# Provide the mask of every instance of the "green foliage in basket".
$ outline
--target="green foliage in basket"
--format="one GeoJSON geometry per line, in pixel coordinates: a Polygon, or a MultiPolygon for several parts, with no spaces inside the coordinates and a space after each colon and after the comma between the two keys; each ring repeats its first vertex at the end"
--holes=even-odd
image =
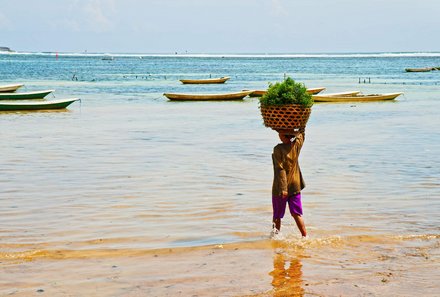
{"type": "Polygon", "coordinates": [[[263,106],[283,105],[290,104],[299,104],[305,107],[311,107],[313,104],[313,100],[312,95],[307,92],[307,89],[303,83],[295,82],[292,78],[288,77],[282,82],[276,82],[275,84],[269,83],[269,87],[267,91],[260,99],[260,104],[263,106]]]}

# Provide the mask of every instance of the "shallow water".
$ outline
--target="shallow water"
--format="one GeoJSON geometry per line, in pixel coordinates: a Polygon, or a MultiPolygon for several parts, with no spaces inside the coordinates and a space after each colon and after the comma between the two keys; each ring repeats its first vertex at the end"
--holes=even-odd
{"type": "MultiPolygon", "coordinates": [[[[370,281],[361,281],[353,292],[346,284],[374,274],[384,288],[402,287],[396,294],[423,292],[428,296],[436,290],[421,271],[429,270],[431,279],[439,278],[440,174],[440,137],[438,112],[440,108],[440,71],[425,73],[404,73],[403,68],[440,65],[439,56],[357,57],[211,57],[119,57],[110,62],[87,56],[61,57],[57,60],[51,55],[0,55],[0,83],[25,82],[25,90],[56,89],[55,98],[78,96],[83,100],[60,112],[9,112],[0,114],[1,135],[0,150],[0,263],[9,276],[0,283],[0,294],[26,294],[38,290],[46,280],[61,272],[58,282],[74,293],[74,282],[68,272],[63,271],[63,264],[78,272],[82,265],[90,268],[95,283],[107,275],[101,265],[89,266],[94,261],[120,261],[130,268],[124,286],[134,286],[130,279],[141,270],[151,282],[159,266],[141,268],[134,262],[173,249],[173,261],[184,261],[189,252],[185,248],[201,251],[220,245],[228,249],[261,249],[269,255],[260,271],[261,284],[238,285],[224,280],[220,291],[199,291],[215,295],[283,294],[270,280],[283,260],[287,267],[291,258],[305,280],[298,294],[348,295],[366,293],[381,295],[380,291],[367,289],[370,281]],[[310,237],[305,243],[299,240],[291,219],[286,216],[280,246],[274,248],[269,237],[271,218],[270,194],[272,178],[271,151],[278,141],[275,133],[263,126],[256,99],[247,98],[242,102],[169,102],[161,94],[165,92],[218,92],[266,88],[269,81],[281,80],[285,73],[311,87],[325,86],[329,92],[359,89],[366,93],[405,92],[394,102],[331,104],[315,104],[308,126],[300,161],[307,186],[303,193],[304,216],[310,237]],[[232,79],[223,85],[197,86],[180,85],[178,78],[228,76],[232,79]],[[52,267],[37,285],[29,281],[33,267],[52,267]],[[357,83],[368,77],[372,83],[357,83]],[[335,277],[326,282],[327,272],[335,277]],[[71,81],[74,73],[80,81],[71,81]],[[341,266],[350,267],[347,273],[341,266]]],[[[158,287],[148,294],[154,296],[196,291],[158,287]]],[[[132,295],[115,288],[97,295],[132,295]]],[[[162,278],[172,283],[171,274],[162,278]]],[[[261,257],[255,250],[250,255],[261,257]]],[[[196,256],[188,259],[201,260],[196,256]]]]}

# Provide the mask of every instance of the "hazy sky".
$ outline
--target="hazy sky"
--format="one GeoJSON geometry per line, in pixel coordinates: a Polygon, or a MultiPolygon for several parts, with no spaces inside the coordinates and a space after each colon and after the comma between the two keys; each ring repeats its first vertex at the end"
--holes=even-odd
{"type": "Polygon", "coordinates": [[[25,0],[0,0],[0,46],[6,46],[18,51],[103,52],[140,53],[263,53],[367,52],[414,51],[440,51],[440,0],[232,0],[25,0]]]}

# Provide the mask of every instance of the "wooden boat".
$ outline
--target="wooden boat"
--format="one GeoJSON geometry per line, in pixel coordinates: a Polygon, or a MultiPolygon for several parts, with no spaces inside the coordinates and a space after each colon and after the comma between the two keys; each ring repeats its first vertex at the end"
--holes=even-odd
{"type": "Polygon", "coordinates": [[[220,100],[240,100],[247,96],[248,95],[254,91],[243,91],[241,92],[232,93],[214,94],[201,94],[179,93],[164,93],[163,95],[167,97],[169,100],[176,101],[197,101],[220,100]]]}
{"type": "Polygon", "coordinates": [[[363,102],[376,101],[393,100],[397,97],[404,93],[398,93],[376,94],[364,94],[356,93],[358,94],[348,95],[313,95],[314,102],[363,102]]]}
{"type": "Polygon", "coordinates": [[[308,88],[307,91],[309,94],[313,94],[311,95],[317,94],[326,89],[325,87],[319,87],[317,88],[308,88]]]}
{"type": "Polygon", "coordinates": [[[50,100],[36,101],[32,101],[22,102],[24,101],[16,102],[0,102],[0,111],[8,111],[31,110],[42,110],[59,109],[63,109],[72,103],[81,99],[77,98],[70,98],[68,99],[50,100]]]}
{"type": "MultiPolygon", "coordinates": [[[[249,97],[262,97],[266,92],[266,90],[253,90],[249,95],[249,97]]],[[[245,91],[250,91],[248,90],[242,90],[245,91]]]]}
{"type": "Polygon", "coordinates": [[[180,81],[184,84],[218,84],[225,83],[228,79],[229,81],[230,77],[220,77],[222,78],[218,78],[200,79],[181,79],[180,81]]]}
{"type": "Polygon", "coordinates": [[[433,70],[436,68],[430,67],[427,67],[423,68],[406,68],[405,71],[408,72],[428,72],[433,70]]]}
{"type": "MultiPolygon", "coordinates": [[[[262,97],[266,92],[266,90],[255,90],[250,94],[248,95],[251,97],[262,97]]],[[[322,91],[326,89],[325,87],[321,87],[317,88],[308,88],[307,91],[310,94],[317,94],[322,91]]],[[[242,91],[246,91],[248,90],[244,90],[242,91]]]]}
{"type": "Polygon", "coordinates": [[[4,85],[0,86],[0,92],[14,92],[19,88],[23,86],[23,84],[12,84],[8,85],[4,85]]]}
{"type": "Polygon", "coordinates": [[[347,91],[343,92],[329,93],[326,93],[318,95],[312,95],[312,98],[314,98],[318,96],[350,96],[355,95],[361,93],[360,91],[347,91]]]}
{"type": "Polygon", "coordinates": [[[46,96],[54,91],[55,90],[45,90],[43,91],[26,92],[20,93],[0,93],[0,100],[15,100],[34,99],[42,99],[46,96]]]}

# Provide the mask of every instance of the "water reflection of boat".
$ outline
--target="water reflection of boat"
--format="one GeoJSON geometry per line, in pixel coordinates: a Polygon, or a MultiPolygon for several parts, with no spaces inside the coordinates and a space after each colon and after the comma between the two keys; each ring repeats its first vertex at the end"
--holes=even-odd
{"type": "Polygon", "coordinates": [[[230,93],[212,94],[180,93],[164,93],[164,97],[165,95],[169,100],[180,101],[198,101],[221,100],[240,100],[248,95],[253,92],[251,91],[241,91],[243,92],[230,93]]]}
{"type": "Polygon", "coordinates": [[[78,98],[71,98],[69,99],[65,99],[42,101],[22,102],[24,101],[16,102],[0,102],[0,111],[9,111],[30,110],[42,110],[57,109],[61,109],[65,108],[72,103],[79,100],[78,98]]]}

